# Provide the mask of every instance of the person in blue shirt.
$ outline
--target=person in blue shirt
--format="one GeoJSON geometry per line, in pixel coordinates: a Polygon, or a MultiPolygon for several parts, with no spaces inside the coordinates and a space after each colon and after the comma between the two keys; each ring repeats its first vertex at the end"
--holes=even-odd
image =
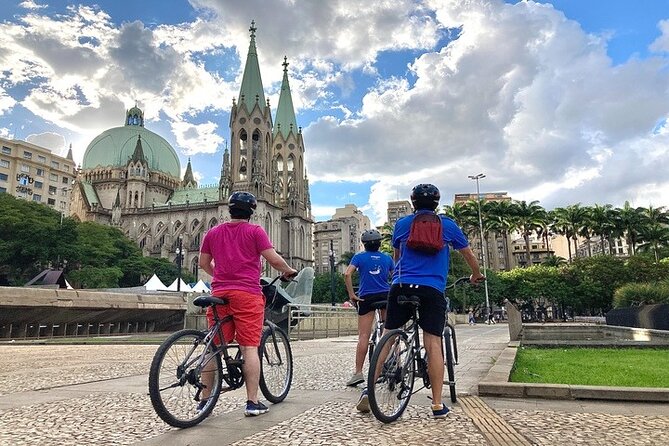
{"type": "Polygon", "coordinates": [[[411,197],[414,213],[398,220],[394,228],[392,243],[394,250],[395,267],[388,299],[385,329],[396,329],[402,327],[410,318],[412,310],[407,305],[398,305],[397,296],[402,295],[417,295],[420,299],[418,310],[418,323],[423,332],[423,342],[428,358],[428,373],[432,387],[432,413],[435,418],[448,416],[449,410],[442,402],[442,393],[444,370],[444,359],[441,345],[446,316],[446,302],[444,298],[450,254],[449,244],[461,253],[472,272],[470,279],[471,283],[476,283],[486,280],[480,271],[477,259],[473,253],[463,232],[454,221],[444,215],[440,215],[444,247],[434,255],[407,247],[407,243],[414,218],[423,213],[434,213],[439,204],[440,193],[437,187],[431,184],[419,184],[413,188],[411,197]]]}
{"type": "MultiPolygon", "coordinates": [[[[357,303],[358,319],[358,341],[356,350],[355,371],[353,375],[346,384],[350,386],[357,386],[365,381],[362,371],[374,322],[374,311],[370,304],[380,301],[386,301],[390,287],[389,279],[393,269],[394,262],[389,255],[379,251],[382,235],[375,229],[364,231],[361,237],[365,250],[354,255],[344,274],[345,282],[349,297],[352,302],[357,303]],[[353,291],[352,276],[357,269],[359,272],[360,280],[358,294],[353,291]]],[[[385,314],[385,310],[381,310],[382,320],[385,314]]]]}

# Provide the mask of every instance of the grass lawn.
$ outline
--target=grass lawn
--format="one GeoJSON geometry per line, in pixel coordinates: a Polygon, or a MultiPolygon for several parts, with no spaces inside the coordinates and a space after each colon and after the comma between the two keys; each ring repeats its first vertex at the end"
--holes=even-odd
{"type": "Polygon", "coordinates": [[[669,350],[664,349],[600,348],[519,348],[517,354],[510,381],[519,382],[634,387],[669,387],[669,350]]]}

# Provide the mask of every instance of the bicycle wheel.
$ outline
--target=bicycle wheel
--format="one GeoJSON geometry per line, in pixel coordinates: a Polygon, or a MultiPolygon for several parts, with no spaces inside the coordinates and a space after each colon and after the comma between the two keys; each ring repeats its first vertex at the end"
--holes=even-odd
{"type": "Polygon", "coordinates": [[[261,391],[267,400],[273,403],[279,403],[285,399],[290,389],[292,383],[293,369],[293,358],[288,338],[284,331],[276,327],[273,331],[268,328],[264,329],[259,348],[260,363],[261,365],[259,384],[261,391]]]}
{"type": "Polygon", "coordinates": [[[368,396],[371,410],[376,418],[385,423],[389,423],[399,418],[407,407],[413,390],[415,371],[414,351],[408,340],[406,333],[399,329],[387,332],[381,339],[375,349],[370,365],[368,377],[368,396]]]}
{"type": "Polygon", "coordinates": [[[452,402],[455,403],[457,399],[455,384],[454,358],[453,349],[453,345],[451,335],[451,329],[447,326],[444,331],[443,341],[444,351],[445,364],[447,372],[449,391],[450,389],[450,397],[452,402]]]}
{"type": "Polygon", "coordinates": [[[210,360],[214,367],[214,371],[203,371],[199,360],[206,347],[204,343],[205,334],[201,331],[186,329],[174,333],[163,342],[156,352],[152,361],[149,374],[149,394],[154,409],[161,419],[171,426],[182,428],[192,427],[206,418],[212,411],[221,393],[221,375],[222,364],[220,355],[216,354],[210,360]],[[198,406],[203,396],[201,390],[208,385],[212,388],[205,405],[198,411],[198,406]]]}

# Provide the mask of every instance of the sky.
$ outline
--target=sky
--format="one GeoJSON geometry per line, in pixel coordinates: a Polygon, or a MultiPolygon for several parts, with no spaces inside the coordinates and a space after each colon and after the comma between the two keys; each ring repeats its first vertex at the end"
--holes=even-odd
{"type": "Polygon", "coordinates": [[[327,0],[169,0],[117,1],[1,0],[0,5],[0,137],[29,141],[64,155],[71,143],[76,163],[81,161],[88,143],[105,129],[122,125],[126,110],[137,103],[145,114],[145,126],[168,140],[179,154],[183,172],[189,157],[200,185],[216,184],[229,132],[229,111],[238,93],[248,47],[250,22],[254,19],[262,80],[273,109],[278,103],[284,55],[288,58],[291,89],[298,125],[302,127],[313,214],[317,222],[331,218],[336,208],[353,202],[378,226],[385,221],[388,200],[407,199],[414,184],[429,182],[441,188],[442,204],[451,204],[455,193],[474,193],[477,185],[467,176],[482,173],[481,192],[507,192],[514,200],[539,201],[546,209],[578,203],[647,206],[669,206],[669,0],[561,0],[545,1],[461,0],[327,0]]]}

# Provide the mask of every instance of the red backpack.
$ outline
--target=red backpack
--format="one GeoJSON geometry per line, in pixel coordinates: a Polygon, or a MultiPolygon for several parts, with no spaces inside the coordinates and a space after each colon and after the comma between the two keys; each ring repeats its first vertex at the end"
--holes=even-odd
{"type": "Polygon", "coordinates": [[[440,251],[444,247],[442,222],[440,217],[434,213],[420,213],[415,216],[411,225],[409,237],[407,241],[407,247],[424,253],[433,255],[440,251]]]}

